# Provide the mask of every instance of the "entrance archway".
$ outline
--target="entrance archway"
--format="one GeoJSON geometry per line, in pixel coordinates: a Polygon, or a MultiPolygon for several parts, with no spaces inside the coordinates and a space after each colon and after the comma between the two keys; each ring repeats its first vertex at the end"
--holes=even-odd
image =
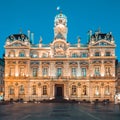
{"type": "Polygon", "coordinates": [[[63,99],[64,95],[64,85],[62,84],[55,84],[55,99],[63,99]]]}

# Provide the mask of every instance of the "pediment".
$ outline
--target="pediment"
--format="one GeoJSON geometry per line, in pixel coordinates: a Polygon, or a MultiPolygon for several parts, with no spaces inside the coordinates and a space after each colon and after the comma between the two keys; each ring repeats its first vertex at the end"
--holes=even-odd
{"type": "Polygon", "coordinates": [[[104,47],[109,46],[115,46],[115,44],[110,42],[106,40],[101,40],[96,42],[91,46],[100,46],[104,47]]]}
{"type": "Polygon", "coordinates": [[[5,46],[8,47],[13,47],[11,48],[16,47],[14,48],[18,47],[16,48],[21,47],[27,47],[29,46],[20,41],[15,41],[13,42],[8,45],[5,46]]]}

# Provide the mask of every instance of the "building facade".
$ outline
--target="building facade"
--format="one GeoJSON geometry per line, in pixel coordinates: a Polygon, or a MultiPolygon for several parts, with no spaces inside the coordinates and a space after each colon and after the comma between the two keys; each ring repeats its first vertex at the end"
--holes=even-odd
{"type": "Polygon", "coordinates": [[[1,59],[0,57],[0,100],[3,100],[4,96],[4,59],[1,59]]]}
{"type": "Polygon", "coordinates": [[[42,38],[40,38],[39,44],[32,44],[30,36],[30,31],[28,31],[28,36],[24,34],[15,34],[8,36],[5,45],[5,100],[15,99],[24,99],[25,101],[34,100],[42,100],[46,99],[49,100],[57,98],[63,98],[69,100],[87,100],[92,101],[97,99],[100,100],[109,99],[110,101],[114,101],[116,76],[115,73],[115,62],[116,58],[115,53],[115,48],[116,46],[113,38],[112,33],[107,33],[105,34],[98,31],[93,34],[91,30],[89,33],[89,42],[86,44],[82,44],[79,37],[77,44],[70,44],[67,40],[67,35],[68,31],[67,24],[67,18],[64,14],[60,13],[60,14],[56,15],[54,22],[54,40],[49,44],[42,44],[42,38]]]}
{"type": "Polygon", "coordinates": [[[116,74],[117,78],[116,85],[116,93],[120,93],[120,62],[118,62],[116,66],[116,72],[117,70],[116,74]]]}

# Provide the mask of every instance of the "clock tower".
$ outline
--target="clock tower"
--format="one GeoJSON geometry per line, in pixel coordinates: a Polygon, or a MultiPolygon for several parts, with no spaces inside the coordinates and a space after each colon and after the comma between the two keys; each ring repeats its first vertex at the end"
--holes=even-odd
{"type": "Polygon", "coordinates": [[[54,38],[55,40],[58,39],[66,40],[67,38],[67,34],[68,30],[67,25],[67,18],[64,14],[60,13],[57,15],[56,16],[54,22],[54,38]]]}

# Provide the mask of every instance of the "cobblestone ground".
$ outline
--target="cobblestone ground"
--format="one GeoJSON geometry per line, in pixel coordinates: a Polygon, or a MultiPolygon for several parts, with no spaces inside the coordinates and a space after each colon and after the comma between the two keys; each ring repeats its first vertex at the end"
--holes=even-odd
{"type": "Polygon", "coordinates": [[[5,105],[0,105],[0,120],[120,120],[120,106],[112,104],[106,105],[99,104],[93,105],[89,103],[52,103],[38,103],[40,104],[34,103],[13,103],[15,104],[5,105]]]}

